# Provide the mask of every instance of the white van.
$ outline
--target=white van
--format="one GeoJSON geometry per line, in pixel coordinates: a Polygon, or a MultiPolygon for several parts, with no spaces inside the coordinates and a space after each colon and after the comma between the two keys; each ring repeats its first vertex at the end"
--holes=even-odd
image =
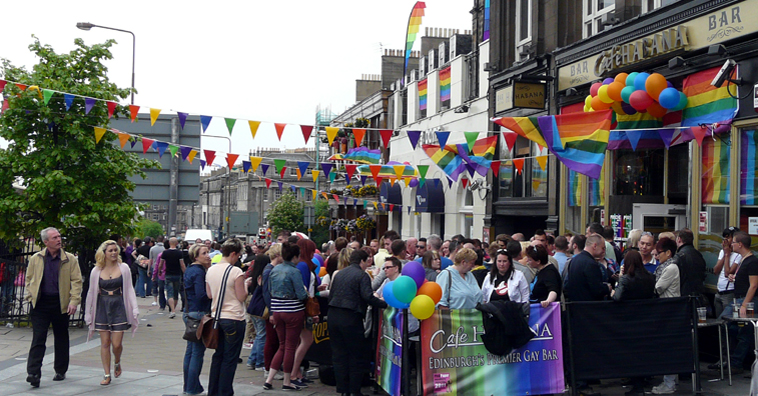
{"type": "Polygon", "coordinates": [[[190,244],[194,244],[196,239],[201,238],[203,241],[208,240],[213,240],[212,231],[207,229],[188,229],[185,233],[184,239],[190,244]]]}

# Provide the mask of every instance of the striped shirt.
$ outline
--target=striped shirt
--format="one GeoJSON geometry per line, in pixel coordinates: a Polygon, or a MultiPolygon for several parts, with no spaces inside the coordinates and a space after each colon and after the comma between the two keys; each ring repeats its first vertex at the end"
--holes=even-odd
{"type": "Polygon", "coordinates": [[[297,300],[283,299],[272,297],[271,300],[271,312],[280,312],[289,313],[298,312],[304,310],[305,308],[303,301],[297,300]]]}

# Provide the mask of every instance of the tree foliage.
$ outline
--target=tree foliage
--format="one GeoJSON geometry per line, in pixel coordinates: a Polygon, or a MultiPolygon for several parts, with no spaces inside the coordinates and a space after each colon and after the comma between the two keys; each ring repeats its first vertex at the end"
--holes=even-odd
{"type": "MultiPolygon", "coordinates": [[[[108,110],[105,102],[99,100],[86,116],[84,97],[118,102],[129,95],[131,89],[121,89],[109,81],[104,61],[113,58],[110,49],[115,40],[87,47],[81,39],[75,39],[76,48],[68,53],[57,54],[50,45],[42,45],[36,37],[29,48],[39,60],[31,71],[12,65],[8,59],[1,60],[4,79],[30,86],[24,91],[9,81],[4,90],[8,107],[0,119],[0,136],[9,142],[7,149],[0,151],[0,238],[11,243],[26,235],[38,235],[41,229],[51,226],[57,227],[68,241],[69,249],[97,245],[113,233],[133,235],[139,208],[128,194],[136,187],[127,177],[137,174],[146,177],[142,169],[161,167],[158,162],[147,160],[121,150],[111,131],[96,145],[93,126],[108,128],[108,110]],[[78,95],[68,111],[61,91],[78,95]],[[56,91],[46,105],[43,100],[43,89],[56,91]],[[15,192],[10,184],[19,181],[26,188],[22,193],[15,192]]],[[[117,106],[114,116],[127,116],[127,107],[117,106]]]]}
{"type": "Polygon", "coordinates": [[[304,231],[304,208],[302,203],[297,200],[294,194],[287,192],[271,204],[267,218],[272,231],[272,235],[277,235],[281,230],[298,231],[304,231]]]}
{"type": "MultiPolygon", "coordinates": [[[[329,227],[327,222],[326,226],[315,224],[312,227],[311,238],[319,248],[325,241],[326,243],[329,239],[329,227]]],[[[331,217],[330,209],[327,200],[319,199],[314,202],[314,207],[315,219],[323,218],[330,219],[331,217]]]]}
{"type": "Polygon", "coordinates": [[[143,219],[137,223],[137,230],[135,235],[143,239],[147,236],[154,238],[156,238],[161,235],[164,235],[164,231],[163,227],[160,223],[147,219],[143,219]]]}

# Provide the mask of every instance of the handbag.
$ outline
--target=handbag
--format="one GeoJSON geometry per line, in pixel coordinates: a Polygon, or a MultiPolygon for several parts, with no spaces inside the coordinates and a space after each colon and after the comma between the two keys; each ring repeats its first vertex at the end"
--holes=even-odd
{"type": "Polygon", "coordinates": [[[262,287],[258,286],[253,293],[251,300],[247,308],[247,313],[254,316],[262,317],[266,308],[265,302],[263,298],[263,294],[262,287]]]}
{"type": "Polygon", "coordinates": [[[138,255],[137,260],[136,258],[137,262],[138,266],[139,266],[146,269],[149,265],[149,259],[143,255],[138,255]]]}
{"type": "Polygon", "coordinates": [[[192,342],[200,342],[203,340],[198,338],[198,329],[200,325],[202,319],[197,319],[187,316],[186,321],[185,327],[185,331],[182,338],[185,340],[192,342]]]}
{"type": "Polygon", "coordinates": [[[204,315],[201,319],[197,331],[198,338],[200,338],[208,349],[217,349],[221,330],[218,327],[218,323],[220,319],[222,303],[225,295],[227,281],[231,270],[234,267],[230,264],[225,271],[223,276],[219,293],[217,297],[216,314],[214,318],[209,314],[204,315]]]}
{"type": "Polygon", "coordinates": [[[321,315],[320,314],[320,306],[316,298],[310,297],[309,296],[305,303],[305,306],[306,316],[312,317],[321,315]]]}

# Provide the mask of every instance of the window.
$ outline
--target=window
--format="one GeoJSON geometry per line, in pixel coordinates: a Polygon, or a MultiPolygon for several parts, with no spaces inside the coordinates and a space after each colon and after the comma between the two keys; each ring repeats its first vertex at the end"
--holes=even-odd
{"type": "Polygon", "coordinates": [[[269,198],[269,190],[264,188],[261,188],[260,190],[263,197],[263,201],[266,202],[268,202],[269,198]]]}
{"type": "Polygon", "coordinates": [[[678,0],[644,0],[642,3],[642,13],[646,13],[662,7],[664,7],[677,2],[678,0]]]}
{"type": "Polygon", "coordinates": [[[541,148],[536,144],[522,137],[518,137],[512,155],[511,150],[506,147],[505,141],[501,134],[500,141],[501,152],[500,153],[501,165],[498,177],[499,181],[499,198],[547,197],[547,160],[545,165],[544,171],[537,160],[547,159],[548,152],[546,148],[541,148]],[[519,162],[514,161],[514,155],[519,162]]]}
{"type": "Polygon", "coordinates": [[[274,201],[277,201],[282,195],[282,190],[277,187],[277,188],[274,189],[274,201]]]}
{"type": "MultiPolygon", "coordinates": [[[[603,21],[605,15],[613,12],[615,8],[615,0],[585,0],[583,16],[584,28],[584,38],[587,38],[604,30],[605,28],[603,21]]],[[[610,16],[609,14],[606,18],[610,16]]]]}
{"type": "Polygon", "coordinates": [[[529,59],[528,51],[526,51],[526,47],[531,45],[532,41],[532,9],[531,0],[517,0],[516,5],[516,49],[517,59],[520,61],[529,59]]]}
{"type": "Polygon", "coordinates": [[[635,151],[628,149],[622,149],[615,152],[614,186],[613,190],[615,195],[640,195],[663,196],[663,172],[658,171],[664,169],[664,149],[641,150],[635,151]]]}

